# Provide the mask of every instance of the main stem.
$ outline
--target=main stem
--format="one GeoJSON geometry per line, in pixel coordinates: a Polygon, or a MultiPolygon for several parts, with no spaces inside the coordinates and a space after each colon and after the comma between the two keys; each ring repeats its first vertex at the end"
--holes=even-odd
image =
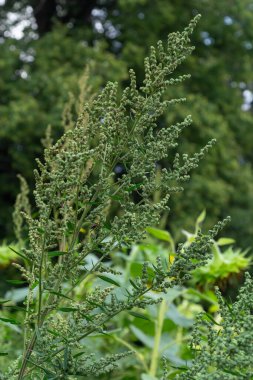
{"type": "Polygon", "coordinates": [[[150,375],[155,377],[156,375],[159,359],[159,351],[161,338],[163,327],[165,316],[165,315],[167,308],[167,304],[165,299],[164,298],[159,307],[158,316],[155,332],[154,346],[153,348],[149,373],[150,375]]]}

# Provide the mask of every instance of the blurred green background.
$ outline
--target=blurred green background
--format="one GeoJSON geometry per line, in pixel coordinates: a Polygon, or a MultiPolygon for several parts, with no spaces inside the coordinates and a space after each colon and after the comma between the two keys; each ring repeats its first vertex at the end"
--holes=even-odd
{"type": "Polygon", "coordinates": [[[253,2],[249,0],[235,0],[230,2],[223,0],[155,0],[24,0],[20,1],[0,0],[0,7],[0,72],[0,124],[0,169],[1,173],[0,234],[1,239],[13,240],[11,211],[19,187],[16,174],[20,173],[33,185],[34,158],[42,155],[41,139],[48,124],[52,125],[55,136],[60,133],[61,115],[70,91],[76,94],[78,80],[87,64],[91,66],[90,82],[95,92],[108,80],[118,80],[122,85],[126,82],[128,68],[134,67],[141,81],[143,60],[149,46],[159,39],[165,40],[169,32],[182,29],[196,13],[202,13],[202,18],[193,36],[193,43],[196,47],[195,52],[179,70],[185,73],[191,73],[192,78],[169,93],[169,97],[181,95],[188,97],[188,103],[175,107],[173,114],[168,113],[160,123],[169,123],[190,113],[195,123],[182,134],[178,150],[190,153],[197,150],[212,138],[217,138],[217,145],[194,173],[183,194],[174,196],[170,206],[172,210],[167,221],[167,226],[177,238],[179,234],[178,225],[189,229],[193,221],[203,209],[207,209],[207,226],[211,225],[224,216],[231,215],[232,221],[225,234],[234,237],[242,248],[251,246],[253,226],[253,125],[252,121],[253,53],[253,2]]]}

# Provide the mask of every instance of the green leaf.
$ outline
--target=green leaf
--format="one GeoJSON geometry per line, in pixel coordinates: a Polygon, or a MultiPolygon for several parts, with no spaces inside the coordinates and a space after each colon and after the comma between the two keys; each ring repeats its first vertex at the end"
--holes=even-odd
{"type": "Polygon", "coordinates": [[[120,284],[114,280],[109,277],[101,275],[98,275],[98,277],[104,281],[114,285],[118,287],[120,287],[120,284]]]}
{"type": "Polygon", "coordinates": [[[47,329],[48,332],[57,337],[61,336],[60,335],[60,333],[59,335],[56,331],[49,329],[47,329]]]}
{"type": "Polygon", "coordinates": [[[19,311],[21,311],[25,312],[26,310],[24,307],[12,305],[5,305],[7,306],[3,305],[3,307],[8,308],[19,311]]]}
{"type": "Polygon", "coordinates": [[[218,238],[217,244],[220,246],[231,245],[235,243],[235,240],[231,238],[220,238],[219,240],[218,238]]]}
{"type": "Polygon", "coordinates": [[[10,300],[0,300],[0,304],[4,304],[5,303],[10,302],[10,300]]]}
{"type": "Polygon", "coordinates": [[[141,380],[158,380],[158,378],[150,375],[148,374],[141,374],[141,380]]]}
{"type": "Polygon", "coordinates": [[[31,290],[35,289],[36,287],[39,283],[39,281],[35,281],[31,287],[31,290]]]}
{"type": "Polygon", "coordinates": [[[53,294],[58,296],[61,297],[71,300],[73,300],[71,298],[63,294],[58,292],[46,290],[51,294],[53,294]]]}
{"type": "Polygon", "coordinates": [[[127,188],[126,189],[127,192],[130,192],[136,190],[142,186],[144,184],[142,183],[137,183],[135,184],[134,184],[130,186],[127,188]]]}
{"type": "Polygon", "coordinates": [[[238,377],[239,379],[241,377],[241,373],[230,370],[224,369],[221,370],[226,373],[231,374],[238,377]]]}
{"type": "Polygon", "coordinates": [[[52,251],[48,252],[48,256],[51,257],[49,258],[61,256],[67,253],[66,251],[52,251]]]}
{"type": "Polygon", "coordinates": [[[207,312],[203,314],[216,325],[218,326],[222,326],[217,322],[216,322],[214,318],[208,313],[207,312]]]}
{"type": "Polygon", "coordinates": [[[0,317],[0,320],[6,323],[9,323],[15,325],[19,325],[20,323],[14,319],[10,318],[8,318],[0,317]]]}
{"type": "Polygon", "coordinates": [[[168,242],[172,242],[173,241],[171,236],[169,232],[159,229],[151,227],[147,227],[146,230],[150,235],[160,240],[168,242]]]}
{"type": "Polygon", "coordinates": [[[6,282],[7,282],[14,285],[26,284],[27,282],[28,281],[20,280],[6,280],[6,282]]]}
{"type": "Polygon", "coordinates": [[[69,307],[62,307],[57,310],[59,310],[63,312],[73,312],[79,310],[77,308],[69,307]]]}
{"type": "Polygon", "coordinates": [[[23,259],[30,262],[30,259],[29,259],[24,255],[17,251],[13,248],[10,246],[8,248],[23,259]]]}
{"type": "Polygon", "coordinates": [[[75,358],[76,358],[86,353],[86,351],[83,351],[78,353],[72,356],[75,358]]]}
{"type": "Polygon", "coordinates": [[[198,217],[196,221],[196,224],[199,225],[205,220],[206,216],[206,210],[204,209],[198,217]]]}
{"type": "Polygon", "coordinates": [[[0,356],[7,356],[9,354],[6,352],[0,352],[0,356]]]}
{"type": "Polygon", "coordinates": [[[145,334],[144,332],[135,326],[131,324],[130,329],[135,336],[146,346],[151,349],[153,349],[154,345],[154,337],[150,335],[145,334]]]}
{"type": "Polygon", "coordinates": [[[133,287],[137,290],[139,290],[139,287],[135,284],[133,280],[129,279],[129,281],[133,287]]]}
{"type": "Polygon", "coordinates": [[[145,315],[141,313],[133,311],[129,311],[129,314],[137,318],[143,319],[149,321],[151,320],[145,315]]]}

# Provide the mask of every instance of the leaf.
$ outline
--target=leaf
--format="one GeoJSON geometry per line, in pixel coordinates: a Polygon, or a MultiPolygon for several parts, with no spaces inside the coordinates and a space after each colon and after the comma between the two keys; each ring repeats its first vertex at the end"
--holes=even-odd
{"type": "Polygon", "coordinates": [[[135,284],[133,280],[129,279],[129,281],[133,287],[137,290],[139,290],[139,287],[135,284]]]}
{"type": "Polygon", "coordinates": [[[241,375],[241,373],[230,370],[224,369],[222,369],[223,372],[234,375],[238,377],[242,376],[241,375]]]}
{"type": "Polygon", "coordinates": [[[196,221],[196,224],[199,225],[205,220],[206,216],[206,210],[204,209],[198,217],[196,221]]]}
{"type": "Polygon", "coordinates": [[[3,304],[11,301],[12,300],[0,300],[0,304],[3,304]]]}
{"type": "Polygon", "coordinates": [[[130,328],[133,334],[147,347],[153,349],[154,345],[154,339],[151,335],[147,335],[141,330],[133,325],[131,325],[130,328]]]}
{"type": "Polygon", "coordinates": [[[159,229],[151,227],[147,227],[146,230],[150,235],[160,240],[168,242],[172,242],[173,241],[171,236],[169,232],[164,230],[159,229]]]}
{"type": "Polygon", "coordinates": [[[35,289],[36,287],[39,283],[39,281],[35,281],[33,285],[31,286],[31,290],[35,289]]]}
{"type": "Polygon", "coordinates": [[[203,314],[216,325],[218,326],[222,326],[217,322],[216,322],[214,318],[208,313],[207,312],[203,314]]]}
{"type": "Polygon", "coordinates": [[[50,291],[48,290],[49,293],[52,294],[56,295],[60,297],[67,298],[65,299],[73,300],[71,298],[61,293],[53,291],[50,291]]]}
{"type": "Polygon", "coordinates": [[[137,318],[143,319],[149,321],[151,320],[145,315],[141,313],[133,311],[129,311],[129,314],[137,318]]]}
{"type": "Polygon", "coordinates": [[[7,356],[9,354],[6,352],[0,352],[0,356],[7,356]]]}
{"type": "Polygon", "coordinates": [[[77,308],[69,307],[62,307],[57,310],[59,310],[63,312],[73,312],[79,310],[77,308]]]}
{"type": "Polygon", "coordinates": [[[144,184],[142,183],[138,183],[134,184],[130,186],[127,188],[126,189],[127,192],[132,192],[130,191],[136,190],[142,186],[144,184]]]}
{"type": "Polygon", "coordinates": [[[28,281],[20,280],[6,280],[6,282],[7,282],[14,285],[26,284],[27,282],[28,281]]]}
{"type": "Polygon", "coordinates": [[[7,247],[16,254],[25,260],[30,262],[30,259],[29,259],[24,255],[17,251],[13,248],[11,246],[7,247]]]}
{"type": "Polygon", "coordinates": [[[209,296],[194,289],[190,288],[191,289],[187,289],[187,293],[192,295],[195,296],[199,297],[199,298],[211,303],[211,304],[216,305],[217,303],[218,302],[214,299],[213,299],[209,296]]]}
{"type": "Polygon", "coordinates": [[[104,281],[114,285],[118,287],[120,287],[120,284],[114,280],[109,277],[101,275],[98,275],[98,277],[104,281]]]}
{"type": "Polygon", "coordinates": [[[41,234],[44,234],[45,230],[39,227],[37,227],[37,231],[41,234]]]}
{"type": "Polygon", "coordinates": [[[56,331],[49,329],[47,329],[48,332],[57,337],[61,336],[60,335],[60,333],[59,335],[56,331]]]}
{"type": "Polygon", "coordinates": [[[69,350],[67,345],[64,350],[64,358],[63,367],[65,371],[67,370],[69,357],[69,350]]]}
{"type": "Polygon", "coordinates": [[[14,319],[10,318],[8,318],[0,317],[0,319],[1,321],[15,325],[19,325],[20,323],[14,319]]]}
{"type": "Polygon", "coordinates": [[[75,358],[76,358],[86,353],[87,352],[83,351],[78,353],[72,356],[75,358]]]}
{"type": "Polygon", "coordinates": [[[24,307],[12,305],[5,305],[7,306],[4,305],[5,308],[10,308],[14,310],[21,311],[25,312],[26,310],[24,307]]]}
{"type": "Polygon", "coordinates": [[[52,251],[48,252],[48,256],[51,257],[49,258],[61,256],[67,253],[66,251],[52,251]]]}
{"type": "Polygon", "coordinates": [[[158,380],[158,378],[150,375],[148,374],[141,374],[141,380],[158,380]]]}
{"type": "Polygon", "coordinates": [[[218,238],[217,244],[220,246],[231,245],[235,243],[235,240],[231,238],[220,238],[219,240],[218,238]]]}

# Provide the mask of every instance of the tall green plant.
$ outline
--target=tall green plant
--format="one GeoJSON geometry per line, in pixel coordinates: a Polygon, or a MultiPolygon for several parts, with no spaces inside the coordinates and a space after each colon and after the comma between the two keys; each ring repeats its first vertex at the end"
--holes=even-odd
{"type": "Polygon", "coordinates": [[[129,351],[98,359],[87,353],[85,346],[85,338],[96,332],[106,333],[110,328],[108,323],[121,312],[160,302],[148,296],[151,290],[164,292],[188,279],[191,270],[202,263],[213,238],[226,221],[219,223],[206,235],[198,234],[194,242],[187,248],[179,246],[174,262],[164,264],[159,257],[149,272],[150,263],[143,263],[141,276],[122,289],[117,282],[105,273],[118,274],[104,261],[115,248],[129,245],[143,238],[147,226],[157,224],[161,212],[168,209],[169,195],[181,189],[180,184],[189,178],[189,174],[213,143],[209,142],[202,150],[190,157],[186,153],[181,157],[177,154],[169,169],[162,169],[159,189],[156,178],[156,163],[167,158],[169,150],[177,145],[179,133],[192,122],[189,115],[180,123],[164,128],[157,128],[157,121],[166,109],[185,99],[164,100],[163,93],[170,86],[181,82],[189,76],[169,77],[194,49],[189,44],[189,37],[199,17],[198,15],[182,33],[172,33],[168,38],[167,47],[159,41],[156,48],[152,47],[150,55],[145,61],[145,78],[142,86],[137,89],[135,73],[130,69],[130,85],[119,96],[117,83],[108,83],[99,95],[83,108],[74,127],[69,129],[54,145],[45,150],[44,164],[37,160],[35,200],[37,208],[37,217],[33,219],[26,213],[29,232],[29,246],[20,253],[27,266],[19,266],[23,277],[29,284],[29,293],[25,302],[26,314],[23,326],[24,334],[24,353],[1,379],[67,379],[77,376],[88,377],[92,374],[100,375],[113,369],[119,359],[129,354],[129,351]],[[89,290],[89,285],[82,300],[73,299],[73,290],[82,280],[89,284],[89,278],[97,276],[111,286],[89,290]],[[107,210],[115,202],[121,214],[110,221],[107,217],[107,210]],[[116,180],[114,169],[117,162],[125,166],[125,174],[116,180]],[[152,200],[152,195],[156,190],[160,190],[161,198],[156,204],[152,200]],[[94,254],[100,259],[93,264],[89,257],[94,254]],[[96,173],[97,180],[93,181],[92,173],[96,173]]]}

